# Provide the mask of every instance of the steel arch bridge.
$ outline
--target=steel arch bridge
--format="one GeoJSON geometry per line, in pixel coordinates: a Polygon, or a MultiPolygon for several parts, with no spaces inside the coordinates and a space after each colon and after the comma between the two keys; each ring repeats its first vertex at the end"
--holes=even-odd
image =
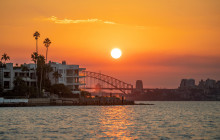
{"type": "MultiPolygon", "coordinates": [[[[85,77],[89,77],[95,79],[96,79],[105,83],[111,86],[113,88],[105,87],[101,87],[101,89],[110,90],[118,90],[122,92],[124,94],[128,94],[128,91],[132,91],[133,89],[133,85],[126,83],[120,80],[110,76],[103,74],[95,72],[87,71],[81,71],[83,72],[85,77]]],[[[84,89],[93,89],[95,88],[89,87],[84,87],[84,89]]]]}

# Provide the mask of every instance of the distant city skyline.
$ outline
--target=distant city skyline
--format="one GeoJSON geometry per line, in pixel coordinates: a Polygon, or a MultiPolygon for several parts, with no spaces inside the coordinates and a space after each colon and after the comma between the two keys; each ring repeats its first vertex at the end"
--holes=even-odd
{"type": "Polygon", "coordinates": [[[48,37],[52,42],[49,49],[48,61],[62,62],[64,59],[70,64],[78,64],[90,71],[100,72],[111,76],[135,85],[136,80],[142,80],[145,88],[149,87],[162,88],[174,88],[178,87],[182,79],[188,79],[192,78],[196,80],[196,85],[201,80],[211,79],[220,80],[220,42],[219,38],[220,34],[220,9],[219,11],[220,1],[216,0],[193,0],[195,1],[185,0],[176,1],[174,0],[166,1],[162,0],[154,1],[141,0],[137,1],[130,1],[122,0],[119,2],[115,0],[106,0],[108,1],[96,0],[74,1],[64,0],[61,2],[57,0],[51,1],[45,1],[41,0],[35,1],[25,1],[8,0],[0,2],[0,16],[1,20],[0,27],[1,32],[0,37],[0,54],[7,53],[11,59],[9,62],[22,64],[25,63],[31,63],[31,59],[30,55],[36,50],[36,42],[32,35],[37,30],[41,35],[38,40],[38,47],[39,53],[45,55],[46,49],[43,43],[44,39],[48,37]],[[122,52],[122,56],[118,59],[111,58],[111,50],[118,47],[122,52]]]}

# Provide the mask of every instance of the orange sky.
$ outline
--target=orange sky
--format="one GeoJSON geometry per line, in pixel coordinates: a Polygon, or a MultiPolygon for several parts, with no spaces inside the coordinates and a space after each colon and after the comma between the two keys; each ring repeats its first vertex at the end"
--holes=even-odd
{"type": "Polygon", "coordinates": [[[220,80],[220,15],[220,0],[124,0],[61,0],[0,0],[0,54],[7,53],[11,58],[10,62],[16,63],[31,62],[30,55],[35,49],[35,40],[32,35],[36,30],[40,32],[41,36],[39,39],[39,52],[45,55],[46,49],[43,45],[43,40],[48,36],[52,42],[51,46],[49,47],[48,60],[60,62],[65,59],[68,64],[78,64],[86,68],[91,71],[101,72],[118,78],[126,82],[134,84],[136,80],[142,79],[145,87],[166,87],[168,88],[177,87],[182,78],[194,78],[197,80],[209,78],[220,80]],[[123,54],[121,58],[116,60],[110,57],[110,50],[115,47],[121,48],[123,54]]]}

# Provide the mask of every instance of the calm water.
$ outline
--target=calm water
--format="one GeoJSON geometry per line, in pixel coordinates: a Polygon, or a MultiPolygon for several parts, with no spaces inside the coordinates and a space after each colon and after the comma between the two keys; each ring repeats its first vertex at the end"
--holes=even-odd
{"type": "Polygon", "coordinates": [[[156,105],[122,106],[77,106],[43,107],[10,107],[0,108],[0,139],[108,139],[106,138],[115,139],[220,139],[220,102],[145,102],[148,103],[153,103],[156,105]]]}

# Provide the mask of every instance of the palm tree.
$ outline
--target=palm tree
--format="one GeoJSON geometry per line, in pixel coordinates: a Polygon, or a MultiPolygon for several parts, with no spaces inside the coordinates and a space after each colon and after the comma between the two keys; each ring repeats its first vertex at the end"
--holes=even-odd
{"type": "Polygon", "coordinates": [[[47,79],[49,79],[49,73],[53,71],[53,69],[50,64],[46,64],[44,65],[45,77],[47,79]]]}
{"type": "MultiPolygon", "coordinates": [[[[38,80],[36,72],[37,65],[38,53],[37,52],[33,52],[31,55],[32,60],[35,64],[35,74],[36,82],[37,94],[39,94],[38,91],[38,80]]],[[[40,96],[38,95],[37,95],[38,97],[40,96]]]]}
{"type": "Polygon", "coordinates": [[[33,52],[31,55],[32,60],[35,64],[35,68],[36,70],[36,65],[38,57],[38,53],[37,52],[33,52]]]}
{"type": "Polygon", "coordinates": [[[33,38],[34,36],[36,40],[36,52],[38,53],[38,46],[37,45],[38,45],[37,42],[38,38],[40,37],[40,33],[37,31],[33,34],[33,38]]]}
{"type": "Polygon", "coordinates": [[[27,80],[29,69],[27,66],[28,65],[21,65],[21,69],[24,73],[25,71],[26,84],[27,86],[28,84],[27,85],[28,81],[27,80]]]}
{"type": "MultiPolygon", "coordinates": [[[[25,65],[21,65],[21,69],[24,73],[25,71],[25,74],[26,82],[25,82],[27,87],[31,85],[28,84],[27,76],[28,78],[29,69],[26,64],[25,65]]],[[[28,90],[28,97],[30,93],[29,92],[29,87],[28,90]]],[[[26,96],[27,98],[27,93],[26,96]]]]}
{"type": "Polygon", "coordinates": [[[7,60],[10,60],[10,58],[5,52],[2,56],[1,60],[2,60],[6,61],[3,63],[5,64],[7,60]]]}
{"type": "Polygon", "coordinates": [[[43,68],[45,64],[45,57],[43,55],[39,55],[38,58],[37,63],[38,67],[37,65],[38,72],[40,76],[40,94],[42,89],[42,84],[43,72],[43,68]]]}
{"type": "Polygon", "coordinates": [[[55,84],[57,84],[58,78],[62,77],[62,75],[57,71],[56,70],[53,74],[53,78],[55,79],[55,84]]]}
{"type": "Polygon", "coordinates": [[[43,43],[44,43],[45,47],[47,48],[46,53],[46,64],[47,62],[48,47],[50,46],[51,42],[49,38],[46,38],[43,43]]]}

